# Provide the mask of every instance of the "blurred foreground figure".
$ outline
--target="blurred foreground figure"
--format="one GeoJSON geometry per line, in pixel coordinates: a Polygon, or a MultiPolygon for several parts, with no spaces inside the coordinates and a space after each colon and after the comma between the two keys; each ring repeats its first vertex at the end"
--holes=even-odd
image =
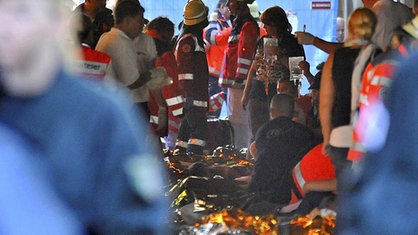
{"type": "Polygon", "coordinates": [[[89,234],[167,234],[166,227],[162,222],[167,207],[161,188],[163,174],[155,157],[153,146],[144,147],[145,137],[144,122],[138,123],[138,112],[122,92],[114,92],[115,88],[109,89],[102,83],[92,80],[75,78],[67,72],[66,65],[71,62],[68,40],[69,35],[67,23],[69,9],[64,5],[64,0],[34,0],[0,0],[0,20],[6,24],[0,30],[0,84],[4,89],[0,94],[0,119],[27,137],[40,151],[40,164],[44,165],[49,179],[58,196],[75,214],[89,234]]]}
{"type": "Polygon", "coordinates": [[[416,88],[418,84],[418,68],[416,64],[418,53],[400,65],[400,70],[395,75],[394,82],[384,106],[378,98],[375,103],[370,105],[374,112],[369,112],[382,114],[376,122],[375,133],[381,134],[380,130],[387,128],[383,123],[389,123],[385,144],[381,149],[368,152],[364,159],[363,169],[359,179],[348,189],[347,196],[342,199],[339,213],[341,222],[338,226],[340,234],[416,234],[418,230],[417,218],[418,214],[418,183],[417,179],[418,171],[418,124],[416,120],[418,113],[418,92],[416,88]],[[383,122],[378,120],[385,120],[389,122],[383,122]]]}
{"type": "Polygon", "coordinates": [[[55,192],[52,188],[42,170],[42,165],[38,163],[39,156],[29,141],[12,129],[0,121],[0,155],[3,157],[0,165],[0,185],[2,192],[0,203],[0,233],[13,235],[24,234],[32,234],[36,235],[51,234],[58,234],[73,235],[82,234],[74,216],[57,196],[55,192]]]}

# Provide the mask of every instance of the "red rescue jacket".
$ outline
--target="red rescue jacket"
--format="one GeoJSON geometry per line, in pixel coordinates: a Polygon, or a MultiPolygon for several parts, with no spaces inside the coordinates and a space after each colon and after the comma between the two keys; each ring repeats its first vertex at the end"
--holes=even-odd
{"type": "Polygon", "coordinates": [[[252,61],[253,55],[254,54],[259,36],[259,27],[249,12],[248,8],[246,8],[244,14],[233,21],[233,27],[228,43],[223,61],[223,66],[219,83],[220,87],[230,87],[234,83],[245,84],[252,61]]]}

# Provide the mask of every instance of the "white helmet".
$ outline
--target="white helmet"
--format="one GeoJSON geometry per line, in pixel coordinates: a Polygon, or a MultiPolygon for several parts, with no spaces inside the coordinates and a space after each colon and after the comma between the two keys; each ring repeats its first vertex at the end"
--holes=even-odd
{"type": "Polygon", "coordinates": [[[258,18],[260,17],[260,13],[258,9],[258,5],[257,1],[254,1],[250,4],[248,4],[249,10],[250,8],[250,13],[253,17],[254,18],[258,18]]]}

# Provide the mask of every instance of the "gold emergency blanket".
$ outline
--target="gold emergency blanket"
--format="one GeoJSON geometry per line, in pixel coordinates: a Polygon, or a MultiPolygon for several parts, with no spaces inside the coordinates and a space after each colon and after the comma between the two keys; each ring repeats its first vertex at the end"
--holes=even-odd
{"type": "Polygon", "coordinates": [[[203,218],[201,222],[195,224],[195,228],[205,224],[221,224],[227,227],[232,229],[245,231],[251,234],[264,235],[278,235],[278,221],[273,215],[265,216],[252,216],[247,214],[239,209],[228,210],[230,211],[225,210],[220,212],[213,213],[203,218]]]}
{"type": "Polygon", "coordinates": [[[308,214],[308,216],[304,216],[298,217],[290,221],[289,226],[289,228],[290,234],[301,235],[330,235],[334,234],[335,222],[335,217],[333,216],[327,216],[323,217],[319,216],[314,217],[316,218],[310,219],[308,214]]]}

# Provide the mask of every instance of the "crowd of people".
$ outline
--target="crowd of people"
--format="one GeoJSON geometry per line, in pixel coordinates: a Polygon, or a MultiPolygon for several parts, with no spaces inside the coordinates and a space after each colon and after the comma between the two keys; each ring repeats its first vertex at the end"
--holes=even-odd
{"type": "MultiPolygon", "coordinates": [[[[365,234],[396,233],[397,227],[388,215],[379,217],[378,212],[402,214],[401,208],[410,211],[405,202],[400,202],[381,180],[397,171],[399,180],[412,188],[404,193],[415,207],[414,182],[402,179],[401,173],[414,178],[416,144],[416,85],[414,60],[418,37],[418,12],[393,0],[363,0],[364,6],[351,12],[345,28],[343,18],[336,19],[337,42],[328,42],[304,31],[292,34],[292,27],[283,8],[274,5],[260,12],[254,0],[220,0],[212,13],[202,0],[185,0],[183,19],[178,25],[162,15],[149,21],[144,18],[145,9],[138,0],[118,0],[113,10],[106,8],[106,0],[87,0],[71,11],[66,0],[24,0],[0,1],[0,18],[4,24],[0,31],[0,116],[0,151],[5,157],[0,183],[8,192],[0,204],[1,214],[10,217],[0,216],[0,231],[9,234],[30,233],[105,234],[169,234],[168,203],[162,191],[166,176],[163,160],[163,150],[171,150],[184,155],[202,155],[210,153],[206,147],[209,135],[208,118],[219,118],[219,109],[226,101],[227,119],[234,131],[233,146],[237,149],[248,149],[247,157],[255,162],[252,174],[235,179],[247,182],[249,192],[255,196],[242,208],[251,214],[268,214],[287,213],[286,206],[295,205],[293,213],[305,214],[320,206],[322,201],[337,196],[337,232],[344,234],[365,234]],[[317,66],[318,73],[313,75],[303,49],[310,44],[330,54],[326,62],[317,66]],[[297,71],[288,64],[295,58],[301,59],[298,66],[310,84],[310,93],[302,96],[297,71]],[[378,207],[385,200],[398,200],[399,207],[378,207]],[[43,202],[48,213],[34,215],[43,202]],[[18,220],[25,220],[25,226],[16,225],[18,220]],[[36,201],[32,205],[24,193],[36,201]],[[21,185],[27,186],[27,191],[22,193],[21,185]],[[7,181],[14,176],[18,182],[7,181]],[[367,195],[369,187],[374,194],[367,195]],[[174,36],[176,26],[180,31],[174,36]]],[[[415,218],[409,214],[403,217],[402,235],[416,232],[415,218]]]]}

